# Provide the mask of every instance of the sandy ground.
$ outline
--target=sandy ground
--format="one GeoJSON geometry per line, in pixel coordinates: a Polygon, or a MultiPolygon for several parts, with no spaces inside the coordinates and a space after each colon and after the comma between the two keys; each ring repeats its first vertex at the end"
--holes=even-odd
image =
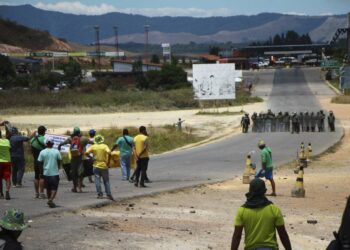
{"type": "Polygon", "coordinates": [[[242,115],[196,115],[199,111],[214,112],[222,112],[226,111],[233,112],[238,112],[242,110],[251,114],[256,111],[259,112],[266,109],[265,103],[256,103],[242,106],[231,107],[215,109],[207,109],[201,110],[197,109],[191,110],[166,111],[152,112],[109,113],[103,114],[84,114],[80,115],[74,114],[36,115],[30,115],[8,116],[0,117],[0,119],[7,120],[24,130],[28,128],[32,130],[38,126],[43,124],[48,127],[48,132],[57,134],[64,133],[68,130],[72,130],[73,127],[77,126],[86,131],[92,128],[99,129],[113,127],[139,127],[140,125],[151,126],[159,126],[175,124],[179,118],[186,121],[183,124],[184,129],[190,130],[194,128],[197,133],[203,136],[210,136],[214,134],[217,137],[231,132],[233,128],[238,126],[242,115]]]}
{"type": "MultiPolygon", "coordinates": [[[[46,249],[187,249],[229,249],[233,228],[234,218],[237,208],[243,204],[249,186],[242,183],[242,176],[232,176],[231,180],[225,182],[165,193],[158,195],[126,200],[106,207],[87,209],[55,216],[50,215],[41,217],[35,220],[36,231],[27,230],[22,237],[24,245],[41,235],[49,233],[50,237],[45,237],[45,242],[39,241],[42,247],[46,249]],[[70,227],[61,230],[57,230],[64,222],[69,222],[70,227]],[[40,227],[41,221],[51,225],[52,230],[48,230],[47,226],[40,227]]],[[[285,166],[275,171],[275,176],[278,196],[270,199],[283,211],[286,227],[295,250],[325,249],[332,238],[332,232],[339,228],[342,215],[350,188],[349,176],[350,170],[350,157],[349,153],[350,143],[350,125],[349,120],[350,106],[344,105],[330,104],[330,98],[323,98],[319,100],[325,110],[333,110],[345,129],[345,135],[342,141],[335,149],[313,161],[305,171],[304,179],[306,192],[306,198],[291,198],[291,190],[295,183],[296,176],[293,172],[294,164],[285,166]],[[317,224],[309,224],[307,220],[316,220],[317,224]]],[[[28,249],[37,249],[32,241],[28,249]]],[[[243,239],[239,248],[243,250],[243,239]]],[[[242,162],[242,172],[244,166],[242,162]]]]}

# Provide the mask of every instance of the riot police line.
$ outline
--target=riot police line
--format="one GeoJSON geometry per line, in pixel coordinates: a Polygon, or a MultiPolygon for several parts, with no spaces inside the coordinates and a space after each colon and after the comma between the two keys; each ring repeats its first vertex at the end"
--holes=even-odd
{"type": "Polygon", "coordinates": [[[270,132],[289,132],[293,133],[306,132],[326,132],[325,123],[327,123],[328,127],[328,131],[335,132],[335,117],[332,111],[330,111],[327,116],[322,110],[316,112],[312,111],[301,112],[297,113],[297,112],[290,113],[281,111],[275,114],[270,109],[266,112],[260,112],[258,115],[255,111],[251,117],[247,113],[242,117],[241,121],[242,133],[248,133],[250,125],[252,124],[252,128],[251,131],[255,133],[270,132]]]}

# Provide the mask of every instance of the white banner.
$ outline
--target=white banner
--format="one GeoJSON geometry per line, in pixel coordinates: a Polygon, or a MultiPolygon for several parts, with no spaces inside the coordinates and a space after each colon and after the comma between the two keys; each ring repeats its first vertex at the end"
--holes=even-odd
{"type": "Polygon", "coordinates": [[[193,86],[195,98],[201,100],[216,100],[231,99],[235,99],[235,79],[241,76],[241,71],[235,71],[235,64],[193,64],[193,86]]]}
{"type": "MultiPolygon", "coordinates": [[[[53,140],[54,145],[53,147],[57,149],[59,144],[64,141],[68,138],[69,138],[69,136],[59,135],[49,134],[45,134],[45,140],[49,138],[53,140]]],[[[63,145],[61,148],[61,152],[68,153],[69,151],[70,146],[68,143],[67,145],[63,145]]]]}

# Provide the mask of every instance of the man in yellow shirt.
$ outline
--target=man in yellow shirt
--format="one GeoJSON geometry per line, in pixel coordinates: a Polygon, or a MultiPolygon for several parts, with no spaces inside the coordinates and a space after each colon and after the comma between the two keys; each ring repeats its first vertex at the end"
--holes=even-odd
{"type": "Polygon", "coordinates": [[[291,250],[291,244],[285,228],[282,214],[279,208],[265,197],[266,189],[265,182],[258,178],[251,181],[249,191],[246,195],[247,199],[246,203],[238,209],[236,216],[234,233],[232,239],[231,250],[237,250],[239,246],[243,229],[245,232],[245,250],[278,250],[278,246],[276,236],[276,228],[277,230],[283,245],[286,250],[291,250]]]}
{"type": "Polygon", "coordinates": [[[141,187],[146,187],[144,184],[147,177],[147,171],[149,159],[149,150],[148,152],[149,147],[148,136],[147,132],[146,127],[142,126],[140,126],[139,131],[141,133],[134,137],[134,154],[136,159],[137,165],[137,167],[135,171],[135,175],[136,179],[134,184],[137,188],[140,180],[140,186],[141,187]],[[140,175],[141,175],[141,179],[140,179],[140,175]]]}
{"type": "Polygon", "coordinates": [[[94,171],[96,190],[98,195],[97,198],[103,198],[103,193],[101,187],[101,177],[102,177],[105,189],[106,194],[108,199],[114,200],[113,196],[112,196],[110,187],[109,178],[109,174],[108,167],[110,163],[110,155],[111,151],[107,145],[103,143],[105,138],[101,135],[96,135],[95,138],[94,144],[88,148],[85,154],[88,157],[93,157],[93,173],[94,171]]]}

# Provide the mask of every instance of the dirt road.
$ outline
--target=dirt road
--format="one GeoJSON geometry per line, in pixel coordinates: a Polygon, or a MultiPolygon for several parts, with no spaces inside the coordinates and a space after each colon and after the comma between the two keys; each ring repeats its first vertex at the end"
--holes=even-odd
{"type": "MultiPolygon", "coordinates": [[[[23,234],[24,245],[31,246],[27,249],[37,249],[42,246],[48,249],[182,249],[229,249],[233,228],[233,223],[236,210],[244,201],[248,186],[243,184],[241,176],[232,176],[232,180],[220,183],[165,193],[153,196],[126,200],[110,206],[91,209],[84,209],[74,213],[68,213],[53,216],[49,215],[35,219],[32,224],[35,230],[28,230],[23,234]],[[45,235],[45,241],[35,241],[39,235],[45,235]],[[72,227],[68,228],[60,226],[68,222],[72,227]]],[[[295,166],[289,165],[277,170],[275,174],[278,196],[270,199],[282,209],[287,229],[295,250],[324,249],[332,238],[332,232],[338,229],[345,204],[350,188],[349,176],[350,170],[350,157],[349,153],[350,143],[350,124],[349,120],[350,106],[330,104],[330,98],[320,100],[324,109],[333,111],[344,127],[345,135],[338,147],[314,161],[306,170],[304,178],[306,193],[306,198],[294,198],[290,196],[296,177],[292,170],[295,166]],[[306,220],[315,220],[317,224],[309,224],[306,220]]],[[[240,250],[244,248],[242,241],[240,250]]]]}

